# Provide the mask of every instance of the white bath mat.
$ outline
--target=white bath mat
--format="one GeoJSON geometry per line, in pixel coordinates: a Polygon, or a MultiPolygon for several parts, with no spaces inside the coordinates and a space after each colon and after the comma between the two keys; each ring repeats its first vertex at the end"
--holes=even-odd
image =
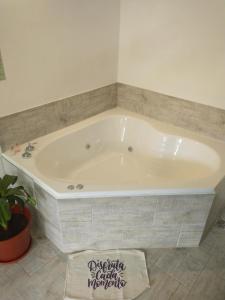
{"type": "Polygon", "coordinates": [[[119,250],[95,251],[90,250],[70,255],[68,259],[67,271],[64,300],[130,300],[135,298],[142,293],[145,289],[149,288],[149,280],[146,267],[145,255],[142,251],[134,250],[119,250]]]}

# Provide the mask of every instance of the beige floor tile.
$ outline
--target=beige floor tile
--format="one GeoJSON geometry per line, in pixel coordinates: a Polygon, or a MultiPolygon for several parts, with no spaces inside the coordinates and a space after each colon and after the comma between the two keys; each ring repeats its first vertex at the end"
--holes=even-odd
{"type": "MultiPolygon", "coordinates": [[[[151,287],[135,300],[225,300],[225,231],[215,227],[210,233],[204,242],[197,248],[163,249],[145,249],[148,271],[149,271],[151,287]]],[[[63,300],[67,256],[59,252],[47,239],[36,236],[31,250],[26,257],[14,264],[0,264],[0,300],[63,300]]]]}
{"type": "Polygon", "coordinates": [[[209,255],[206,254],[201,252],[200,252],[197,247],[196,249],[192,249],[193,251],[187,249],[186,255],[182,258],[172,271],[168,273],[185,286],[189,287],[193,285],[193,284],[200,275],[202,271],[208,262],[209,260],[209,255]]]}
{"type": "MultiPolygon", "coordinates": [[[[29,280],[29,276],[23,269],[19,264],[15,263],[10,263],[12,264],[0,264],[0,280],[2,279],[0,286],[0,296],[2,292],[2,291],[9,290],[14,291],[12,290],[16,291],[24,284],[29,280]],[[4,279],[5,277],[5,281],[4,279]]],[[[0,298],[1,300],[1,296],[0,298]]]]}
{"type": "Polygon", "coordinates": [[[213,273],[214,275],[219,277],[225,281],[225,253],[221,252],[220,252],[215,255],[212,256],[209,261],[205,269],[205,271],[208,271],[213,273]]]}
{"type": "Polygon", "coordinates": [[[9,278],[6,274],[3,274],[5,273],[1,271],[1,264],[0,267],[0,294],[3,288],[4,290],[4,286],[8,283],[10,279],[9,278]]]}
{"type": "Polygon", "coordinates": [[[188,295],[190,291],[190,288],[186,287],[181,284],[180,284],[173,294],[171,296],[169,299],[170,300],[186,300],[186,298],[188,295]]]}
{"type": "Polygon", "coordinates": [[[147,267],[149,267],[155,264],[156,261],[169,250],[165,248],[159,248],[161,249],[155,248],[151,248],[153,249],[147,249],[145,250],[146,260],[147,267]]]}
{"type": "Polygon", "coordinates": [[[179,248],[175,249],[168,249],[157,259],[156,264],[159,268],[165,272],[169,273],[174,271],[181,263],[185,258],[187,254],[186,253],[186,249],[184,248],[179,248]]]}
{"type": "Polygon", "coordinates": [[[224,300],[225,298],[225,280],[218,277],[216,273],[214,271],[204,270],[196,281],[192,287],[190,294],[189,294],[187,299],[197,299],[216,300],[224,300]]]}
{"type": "MultiPolygon", "coordinates": [[[[17,290],[13,289],[8,289],[6,290],[5,288],[5,290],[1,292],[0,297],[1,300],[23,300],[23,297],[19,294],[17,290]]],[[[34,299],[29,299],[32,300],[34,299]]]]}
{"type": "Polygon", "coordinates": [[[66,263],[58,257],[56,257],[43,267],[37,271],[31,276],[29,281],[20,289],[19,294],[23,296],[24,300],[30,300],[34,298],[36,300],[47,299],[51,297],[55,296],[55,298],[60,297],[62,298],[63,294],[66,268],[66,263]]]}
{"type": "Polygon", "coordinates": [[[220,252],[225,253],[225,230],[217,227],[215,226],[207,236],[205,240],[201,243],[200,248],[201,249],[205,251],[211,255],[217,254],[220,252]]]}
{"type": "Polygon", "coordinates": [[[7,264],[0,264],[0,268],[1,272],[0,273],[6,275],[11,279],[15,279],[15,277],[17,277],[21,275],[24,271],[22,267],[17,263],[11,263],[7,264]]]}
{"type": "Polygon", "coordinates": [[[154,300],[158,299],[161,300],[165,300],[170,299],[171,295],[173,294],[180,284],[173,278],[164,272],[159,268],[155,265],[151,268],[150,273],[150,288],[143,297],[144,297],[143,300],[149,300],[153,299],[154,300]]]}
{"type": "Polygon", "coordinates": [[[46,239],[42,239],[40,240],[33,240],[32,246],[29,253],[22,259],[18,262],[19,265],[30,275],[31,275],[40,269],[53,259],[58,256],[58,252],[52,244],[46,239]]]}

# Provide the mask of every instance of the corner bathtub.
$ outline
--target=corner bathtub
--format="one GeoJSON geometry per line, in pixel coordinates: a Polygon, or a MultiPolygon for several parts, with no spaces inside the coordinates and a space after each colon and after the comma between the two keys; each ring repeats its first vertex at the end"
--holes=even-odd
{"type": "Polygon", "coordinates": [[[47,236],[51,240],[64,252],[69,252],[86,249],[168,247],[180,247],[197,246],[201,239],[215,197],[215,187],[221,182],[225,172],[225,163],[223,155],[225,151],[225,144],[221,142],[130,112],[116,108],[30,142],[35,147],[30,158],[22,157],[28,144],[15,147],[3,154],[3,164],[6,172],[19,175],[21,182],[28,187],[38,200],[37,208],[39,224],[47,236]]]}

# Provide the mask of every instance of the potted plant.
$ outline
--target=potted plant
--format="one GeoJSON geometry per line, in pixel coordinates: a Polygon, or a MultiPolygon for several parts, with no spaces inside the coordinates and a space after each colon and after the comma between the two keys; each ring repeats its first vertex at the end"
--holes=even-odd
{"type": "Polygon", "coordinates": [[[17,180],[17,176],[6,175],[2,178],[0,178],[0,262],[10,262],[16,260],[22,256],[28,251],[31,241],[30,229],[31,221],[31,214],[26,204],[31,204],[29,205],[35,206],[36,202],[34,198],[30,196],[23,186],[14,186],[17,180]]]}

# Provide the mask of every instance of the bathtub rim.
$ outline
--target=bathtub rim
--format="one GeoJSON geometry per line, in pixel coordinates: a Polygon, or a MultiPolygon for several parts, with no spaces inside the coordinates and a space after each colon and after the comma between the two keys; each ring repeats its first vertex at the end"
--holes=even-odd
{"type": "Polygon", "coordinates": [[[72,199],[91,198],[124,197],[138,197],[153,196],[176,195],[202,195],[209,194],[216,195],[215,187],[203,188],[179,188],[151,189],[145,189],[123,190],[117,190],[109,191],[111,190],[103,191],[86,191],[78,192],[80,191],[73,192],[75,191],[63,192],[58,192],[52,188],[42,180],[37,177],[11,159],[7,157],[3,152],[2,155],[3,159],[10,163],[30,178],[35,183],[45,190],[49,194],[58,200],[63,199],[72,199]]]}
{"type": "MultiPolygon", "coordinates": [[[[42,179],[34,174],[25,167],[15,160],[9,150],[1,154],[3,158],[32,179],[36,183],[56,199],[96,198],[113,197],[121,197],[163,195],[170,195],[215,194],[215,189],[218,183],[224,178],[225,171],[219,181],[215,184],[210,184],[206,187],[164,188],[143,188],[126,190],[126,189],[109,190],[87,191],[89,190],[63,192],[63,191],[58,192],[42,179]]],[[[219,145],[225,149],[225,143],[219,140],[179,127],[148,117],[117,107],[101,113],[58,130],[31,141],[31,143],[44,138],[44,142],[39,148],[38,152],[48,145],[48,137],[53,137],[51,143],[65,134],[69,134],[72,132],[76,132],[97,122],[105,119],[110,116],[128,116],[140,119],[152,124],[160,131],[165,128],[169,130],[164,132],[171,135],[179,135],[186,138],[191,139],[199,143],[202,143],[216,151],[221,160],[222,153],[219,145]],[[214,148],[214,141],[216,146],[214,148]]],[[[225,165],[225,160],[223,161],[223,168],[225,165]]],[[[20,146],[25,147],[27,143],[20,146]]]]}
{"type": "Polygon", "coordinates": [[[207,188],[181,188],[177,189],[173,188],[169,189],[141,189],[131,190],[109,191],[93,191],[71,192],[67,192],[65,193],[56,191],[34,175],[25,169],[9,159],[3,153],[2,155],[6,160],[32,179],[34,183],[38,184],[41,187],[48,193],[56,199],[58,200],[63,199],[71,199],[92,198],[127,197],[150,196],[181,195],[205,195],[209,194],[216,195],[215,188],[211,187],[207,188]]]}

